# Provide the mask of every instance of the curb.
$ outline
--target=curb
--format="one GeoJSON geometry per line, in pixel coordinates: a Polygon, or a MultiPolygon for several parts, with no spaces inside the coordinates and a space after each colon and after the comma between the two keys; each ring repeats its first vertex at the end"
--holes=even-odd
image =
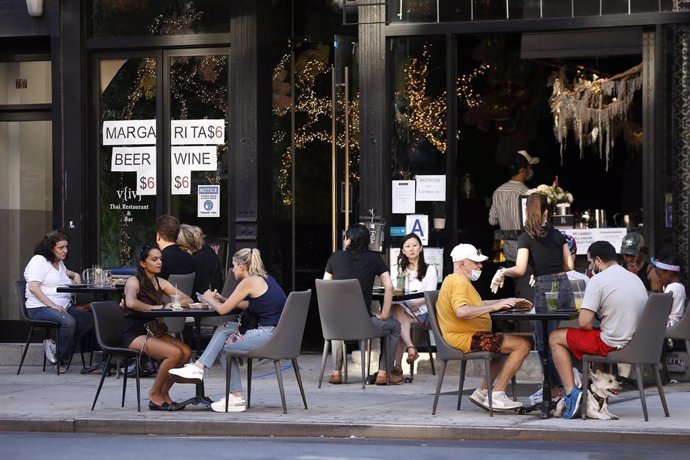
{"type": "Polygon", "coordinates": [[[218,422],[208,421],[190,422],[153,420],[63,419],[48,420],[42,419],[0,419],[0,431],[9,432],[81,433],[102,434],[177,436],[258,437],[301,437],[407,439],[434,441],[464,440],[469,441],[581,441],[615,443],[690,444],[690,437],[687,433],[661,432],[625,432],[612,430],[580,431],[503,428],[396,425],[322,424],[269,423],[261,422],[218,422]]]}

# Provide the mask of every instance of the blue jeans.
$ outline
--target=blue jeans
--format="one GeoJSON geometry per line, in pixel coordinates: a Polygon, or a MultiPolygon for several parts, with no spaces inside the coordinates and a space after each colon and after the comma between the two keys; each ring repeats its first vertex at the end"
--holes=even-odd
{"type": "MultiPolygon", "coordinates": [[[[558,291],[558,310],[569,310],[574,309],[574,300],[570,282],[564,272],[559,274],[545,275],[536,277],[536,281],[534,303],[536,313],[544,313],[548,312],[546,297],[545,292],[551,292],[553,288],[558,291]]],[[[537,349],[542,358],[547,353],[550,355],[551,351],[548,345],[548,338],[543,337],[541,322],[537,322],[534,332],[537,349]]],[[[549,362],[550,364],[548,369],[542,369],[552,385],[561,385],[561,381],[552,359],[549,355],[549,362]]],[[[549,321],[547,324],[547,333],[549,334],[558,327],[558,321],[549,321]]]]}
{"type": "Polygon", "coordinates": [[[77,340],[84,336],[89,330],[93,329],[94,322],[92,313],[83,311],[73,306],[69,306],[66,313],[49,307],[45,307],[27,308],[27,314],[30,319],[52,321],[59,324],[58,332],[60,347],[58,354],[59,359],[64,362],[68,362],[74,347],[76,338],[77,340]]]}
{"type": "MultiPolygon", "coordinates": [[[[237,350],[244,351],[256,348],[264,344],[269,341],[273,334],[275,327],[271,326],[261,326],[255,329],[249,329],[244,334],[240,334],[238,329],[240,325],[236,322],[228,322],[216,329],[204,352],[198,360],[201,363],[207,368],[211,368],[218,357],[224,370],[226,367],[226,352],[237,350]]],[[[231,374],[230,389],[231,392],[242,392],[242,386],[237,360],[233,358],[231,361],[232,370],[231,374]]]]}

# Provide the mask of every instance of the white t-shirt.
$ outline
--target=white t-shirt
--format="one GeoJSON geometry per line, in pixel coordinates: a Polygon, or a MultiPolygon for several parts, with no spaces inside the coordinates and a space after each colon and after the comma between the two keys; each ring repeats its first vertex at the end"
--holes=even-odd
{"type": "Polygon", "coordinates": [[[675,325],[680,320],[683,315],[686,298],[686,294],[685,287],[680,282],[675,282],[668,285],[664,288],[664,293],[668,293],[671,292],[673,296],[673,302],[671,312],[668,318],[668,326],[675,325]]]}
{"type": "MultiPolygon", "coordinates": [[[[415,270],[406,269],[405,271],[409,281],[408,286],[410,292],[423,292],[437,290],[438,278],[436,268],[429,264],[424,278],[420,281],[417,277],[417,271],[415,270]]],[[[408,301],[397,302],[406,308],[402,309],[410,316],[414,316],[426,313],[428,312],[427,308],[425,304],[419,305],[415,315],[407,308],[408,301]]]]}
{"type": "Polygon", "coordinates": [[[592,277],[588,283],[585,292],[581,308],[597,312],[600,318],[601,340],[609,346],[619,348],[625,346],[629,341],[634,333],[648,298],[647,290],[639,277],[616,263],[592,277]]]}
{"type": "Polygon", "coordinates": [[[27,283],[26,294],[26,307],[31,308],[46,307],[28,288],[28,283],[34,281],[40,282],[41,291],[51,300],[56,304],[65,307],[69,306],[71,299],[71,293],[58,293],[56,290],[58,286],[62,286],[73,283],[67,275],[67,270],[63,262],[60,260],[58,270],[42,255],[34,255],[25,268],[24,277],[27,283]]]}
{"type": "Polygon", "coordinates": [[[586,275],[575,270],[571,270],[571,271],[566,272],[566,274],[569,280],[573,281],[582,280],[587,284],[589,282],[590,278],[586,275]]]}

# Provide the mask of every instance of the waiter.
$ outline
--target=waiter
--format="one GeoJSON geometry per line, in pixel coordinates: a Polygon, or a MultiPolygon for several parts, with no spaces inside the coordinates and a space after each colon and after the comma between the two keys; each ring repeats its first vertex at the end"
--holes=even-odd
{"type": "MultiPolygon", "coordinates": [[[[497,239],[504,240],[504,253],[507,267],[515,266],[517,251],[517,239],[523,228],[520,209],[520,196],[525,195],[529,189],[524,183],[533,177],[533,166],[539,163],[540,159],[529,155],[526,150],[520,150],[515,154],[510,166],[510,179],[495,190],[492,197],[492,205],[489,212],[489,224],[500,226],[500,231],[496,231],[497,239]]],[[[531,274],[531,268],[525,275],[515,280],[515,296],[530,299],[534,297],[534,290],[529,285],[529,278],[531,274]]]]}

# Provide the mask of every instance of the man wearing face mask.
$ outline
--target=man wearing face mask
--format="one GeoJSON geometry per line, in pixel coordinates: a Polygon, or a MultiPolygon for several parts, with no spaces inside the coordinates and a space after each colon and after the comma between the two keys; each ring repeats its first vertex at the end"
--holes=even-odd
{"type": "MultiPolygon", "coordinates": [[[[436,312],[440,328],[444,338],[449,345],[466,352],[487,351],[506,354],[506,359],[492,361],[492,375],[496,376],[493,384],[492,395],[493,410],[511,410],[521,407],[522,403],[514,401],[506,396],[505,391],[507,385],[518,370],[529,353],[530,343],[526,338],[496,333],[492,333],[492,324],[490,313],[510,308],[519,303],[531,307],[532,303],[525,299],[513,298],[483,301],[471,282],[478,280],[481,274],[482,263],[488,259],[471,244],[459,244],[450,252],[453,263],[453,273],[444,278],[436,306],[436,312]]],[[[469,398],[475,404],[488,410],[489,406],[485,381],[469,398]]]]}
{"type": "MultiPolygon", "coordinates": [[[[528,152],[524,150],[516,152],[510,165],[510,179],[495,190],[492,197],[492,203],[489,213],[489,223],[500,227],[496,237],[505,241],[503,250],[508,268],[514,266],[517,254],[517,238],[522,231],[523,225],[520,219],[520,196],[525,195],[529,189],[524,183],[533,177],[533,166],[540,162],[540,158],[530,156],[528,152]]],[[[524,276],[515,279],[515,295],[532,299],[535,291],[529,284],[529,278],[532,273],[529,269],[524,276]]]]}
{"type": "Polygon", "coordinates": [[[563,384],[566,409],[563,418],[572,418],[577,415],[582,391],[575,386],[573,378],[571,352],[580,360],[585,353],[607,356],[609,352],[625,346],[630,340],[637,326],[648,297],[645,287],[639,277],[619,265],[615,248],[608,241],[597,241],[589,246],[587,257],[594,275],[587,284],[578,319],[578,328],[560,328],[553,331],[548,338],[556,368],[563,384]],[[592,329],[596,313],[600,319],[600,329],[592,329]]]}

